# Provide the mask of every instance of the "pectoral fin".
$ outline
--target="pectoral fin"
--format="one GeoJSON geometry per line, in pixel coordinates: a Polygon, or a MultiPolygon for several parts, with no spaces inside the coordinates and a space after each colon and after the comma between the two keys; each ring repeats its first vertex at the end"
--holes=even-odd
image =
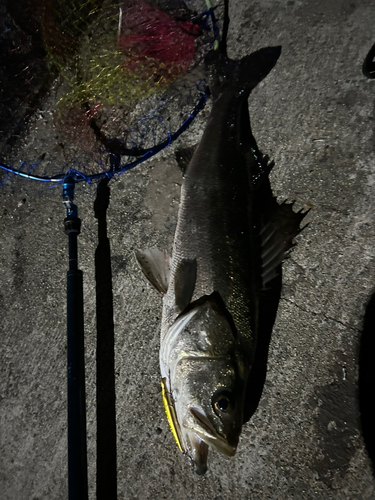
{"type": "Polygon", "coordinates": [[[191,260],[187,259],[183,259],[178,265],[175,275],[174,287],[175,295],[175,301],[178,308],[182,311],[188,306],[191,300],[194,291],[196,279],[197,268],[197,264],[196,259],[191,260]]]}
{"type": "Polygon", "coordinates": [[[143,273],[147,279],[156,290],[163,295],[165,295],[168,289],[170,272],[170,259],[168,253],[165,251],[163,252],[157,249],[147,249],[145,250],[135,252],[136,259],[143,273]]]}

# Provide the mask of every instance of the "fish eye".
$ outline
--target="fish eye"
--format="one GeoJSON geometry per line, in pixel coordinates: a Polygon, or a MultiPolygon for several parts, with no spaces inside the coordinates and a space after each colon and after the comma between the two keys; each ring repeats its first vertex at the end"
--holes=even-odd
{"type": "Polygon", "coordinates": [[[219,393],[214,395],[213,399],[212,397],[212,402],[215,413],[219,416],[222,416],[223,414],[227,414],[233,411],[234,405],[232,401],[232,398],[230,393],[226,392],[221,392],[219,393]]]}

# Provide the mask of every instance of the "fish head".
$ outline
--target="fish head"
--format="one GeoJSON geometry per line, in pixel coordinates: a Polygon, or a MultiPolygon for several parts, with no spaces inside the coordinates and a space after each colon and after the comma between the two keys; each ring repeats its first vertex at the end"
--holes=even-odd
{"type": "Polygon", "coordinates": [[[209,446],[226,455],[231,456],[235,454],[242,426],[246,372],[246,361],[236,337],[233,325],[214,300],[208,300],[180,316],[172,327],[168,347],[161,350],[161,367],[165,375],[166,389],[169,394],[169,408],[171,408],[172,432],[174,426],[176,440],[181,450],[189,456],[196,465],[197,474],[204,474],[207,469],[207,458],[209,446]]]}
{"type": "Polygon", "coordinates": [[[197,466],[197,472],[201,474],[207,470],[207,455],[209,446],[228,456],[233,456],[236,451],[242,426],[243,414],[243,384],[238,379],[235,363],[229,358],[227,359],[206,360],[201,359],[181,361],[176,377],[180,378],[174,385],[179,385],[180,390],[174,390],[175,398],[176,417],[180,425],[182,441],[185,451],[197,466]]]}

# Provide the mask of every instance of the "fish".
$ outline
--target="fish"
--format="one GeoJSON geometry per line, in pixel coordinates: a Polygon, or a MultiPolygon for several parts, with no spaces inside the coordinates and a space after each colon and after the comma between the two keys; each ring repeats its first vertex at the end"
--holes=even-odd
{"type": "Polygon", "coordinates": [[[292,203],[278,203],[271,190],[269,175],[274,163],[261,153],[252,134],[248,106],[248,98],[252,90],[265,78],[275,65],[281,53],[281,47],[266,47],[236,61],[229,59],[223,50],[212,51],[206,58],[213,103],[201,140],[188,163],[183,181],[172,255],[155,248],[136,251],[136,259],[145,277],[163,298],[160,345],[160,364],[163,401],[168,420],[179,449],[191,459],[198,474],[203,475],[207,470],[209,447],[227,456],[235,455],[243,425],[255,411],[262,391],[256,379],[265,377],[267,344],[276,314],[281,286],[281,264],[294,245],[293,240],[301,230],[300,224],[306,212],[294,212],[292,203]]]}

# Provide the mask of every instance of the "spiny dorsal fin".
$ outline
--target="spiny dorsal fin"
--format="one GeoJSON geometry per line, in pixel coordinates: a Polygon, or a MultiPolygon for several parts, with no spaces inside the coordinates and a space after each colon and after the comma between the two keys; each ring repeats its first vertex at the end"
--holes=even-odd
{"type": "Polygon", "coordinates": [[[278,268],[281,263],[286,257],[287,252],[294,246],[293,240],[304,228],[300,229],[300,224],[302,220],[306,215],[308,211],[302,213],[302,211],[296,212],[293,211],[293,203],[288,204],[284,202],[283,204],[277,205],[269,220],[262,229],[260,234],[261,238],[262,284],[264,290],[268,283],[278,275],[278,268]]]}
{"type": "Polygon", "coordinates": [[[191,300],[194,291],[196,279],[197,268],[197,264],[196,259],[191,260],[189,259],[183,259],[178,265],[174,277],[174,281],[175,301],[178,308],[182,311],[188,306],[191,300]]]}
{"type": "Polygon", "coordinates": [[[168,289],[170,272],[170,257],[166,251],[163,252],[157,249],[147,249],[140,251],[136,251],[135,254],[136,259],[143,273],[147,279],[156,290],[163,295],[165,295],[168,289]]]}

